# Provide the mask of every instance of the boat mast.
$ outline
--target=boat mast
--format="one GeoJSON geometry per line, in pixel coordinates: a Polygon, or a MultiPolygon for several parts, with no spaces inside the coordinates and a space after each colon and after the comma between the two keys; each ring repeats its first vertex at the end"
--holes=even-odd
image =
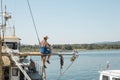
{"type": "Polygon", "coordinates": [[[3,3],[2,5],[3,1],[1,0],[1,19],[0,32],[0,80],[3,80],[3,74],[4,76],[3,71],[3,66],[2,53],[2,45],[4,45],[4,35],[6,31],[6,21],[12,17],[6,12],[6,5],[5,8],[5,12],[3,12],[3,3]]]}
{"type": "Polygon", "coordinates": [[[0,28],[1,26],[0,35],[0,80],[3,80],[3,73],[2,66],[3,68],[2,55],[2,42],[1,33],[3,26],[3,13],[2,4],[2,0],[1,1],[1,14],[2,12],[1,18],[2,21],[1,24],[0,28]]]}

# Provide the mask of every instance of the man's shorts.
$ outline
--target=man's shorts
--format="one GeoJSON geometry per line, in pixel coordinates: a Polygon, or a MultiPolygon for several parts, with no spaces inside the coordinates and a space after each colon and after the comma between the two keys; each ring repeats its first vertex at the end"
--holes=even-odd
{"type": "Polygon", "coordinates": [[[51,49],[46,47],[40,47],[40,52],[43,54],[50,54],[51,53],[51,49]]]}

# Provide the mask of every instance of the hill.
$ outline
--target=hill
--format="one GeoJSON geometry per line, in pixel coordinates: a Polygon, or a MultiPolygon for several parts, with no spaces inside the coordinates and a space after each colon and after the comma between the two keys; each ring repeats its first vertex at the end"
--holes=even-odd
{"type": "Polygon", "coordinates": [[[102,42],[94,43],[95,44],[101,44],[112,45],[120,45],[120,41],[110,42],[104,41],[106,42],[102,42]]]}

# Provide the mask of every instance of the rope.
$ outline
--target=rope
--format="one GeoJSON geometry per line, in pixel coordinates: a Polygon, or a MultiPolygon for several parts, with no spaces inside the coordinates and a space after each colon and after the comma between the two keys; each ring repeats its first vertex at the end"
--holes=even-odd
{"type": "MultiPolygon", "coordinates": [[[[32,10],[30,6],[29,0],[27,0],[28,5],[30,13],[33,23],[37,37],[39,45],[39,49],[40,47],[40,40],[38,34],[37,28],[35,22],[33,15],[32,10]]],[[[42,71],[42,76],[43,74],[43,69],[42,71]]],[[[41,59],[42,61],[42,56],[41,59]]]]}
{"type": "MultiPolygon", "coordinates": [[[[74,52],[73,54],[75,54],[71,57],[70,61],[71,59],[71,63],[62,73],[62,68],[60,68],[60,75],[57,80],[60,80],[60,76],[61,78],[62,76],[72,65],[76,59],[77,58],[80,56],[76,54],[78,54],[78,52],[74,52]]],[[[60,54],[59,56],[61,57],[60,54]]]]}
{"type": "Polygon", "coordinates": [[[32,10],[30,6],[29,0],[27,0],[28,5],[30,13],[33,23],[37,37],[39,44],[39,48],[40,46],[40,40],[38,34],[37,28],[35,22],[33,15],[32,10]]]}
{"type": "Polygon", "coordinates": [[[60,71],[61,75],[59,76],[57,80],[60,80],[60,77],[63,76],[64,73],[72,66],[73,62],[71,62],[71,63],[63,72],[62,74],[61,70],[63,69],[60,69],[60,71]]]}
{"type": "Polygon", "coordinates": [[[62,75],[72,66],[73,62],[71,62],[71,64],[66,68],[62,74],[62,75]]]}

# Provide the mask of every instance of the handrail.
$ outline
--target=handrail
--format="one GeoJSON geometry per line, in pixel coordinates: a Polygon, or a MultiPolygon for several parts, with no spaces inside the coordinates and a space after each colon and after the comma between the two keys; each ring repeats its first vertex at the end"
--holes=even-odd
{"type": "Polygon", "coordinates": [[[39,60],[35,60],[36,68],[36,69],[41,76],[42,74],[42,66],[39,64],[37,64],[41,62],[39,60]]]}

